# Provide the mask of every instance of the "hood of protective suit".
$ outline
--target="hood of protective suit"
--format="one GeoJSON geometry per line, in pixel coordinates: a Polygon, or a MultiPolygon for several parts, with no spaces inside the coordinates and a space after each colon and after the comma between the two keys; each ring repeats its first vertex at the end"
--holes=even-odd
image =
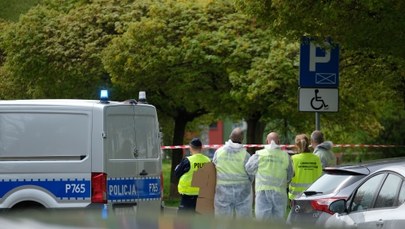
{"type": "Polygon", "coordinates": [[[333,143],[330,141],[324,141],[323,143],[319,144],[316,148],[324,149],[327,150],[331,150],[333,146],[333,143]]]}
{"type": "Polygon", "coordinates": [[[230,140],[229,139],[226,143],[225,141],[224,149],[225,147],[228,152],[239,152],[243,147],[243,145],[238,143],[235,143],[230,140]]]}
{"type": "Polygon", "coordinates": [[[280,149],[280,146],[278,145],[272,140],[270,144],[264,146],[265,149],[280,149]]]}

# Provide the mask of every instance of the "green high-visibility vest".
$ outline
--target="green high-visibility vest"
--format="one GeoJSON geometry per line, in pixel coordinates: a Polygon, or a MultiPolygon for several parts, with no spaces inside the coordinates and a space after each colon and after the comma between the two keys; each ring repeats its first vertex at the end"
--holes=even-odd
{"type": "Polygon", "coordinates": [[[269,190],[273,190],[278,192],[282,192],[286,193],[287,187],[287,169],[289,165],[289,157],[287,153],[279,149],[264,149],[256,152],[258,155],[258,168],[256,176],[255,191],[269,190]]]}
{"type": "Polygon", "coordinates": [[[294,155],[291,157],[293,164],[295,175],[292,180],[289,186],[289,199],[294,199],[298,195],[305,191],[312,183],[322,175],[322,165],[319,157],[311,153],[305,153],[307,152],[294,155]]]}
{"type": "Polygon", "coordinates": [[[237,184],[241,184],[250,182],[247,174],[245,168],[245,160],[247,152],[244,148],[238,152],[227,152],[224,148],[220,148],[216,153],[217,160],[216,164],[217,176],[217,184],[222,185],[237,184]]]}
{"type": "Polygon", "coordinates": [[[191,185],[193,174],[196,171],[200,168],[202,168],[204,164],[210,162],[210,159],[206,156],[200,153],[187,157],[190,163],[190,167],[189,171],[183,174],[180,178],[178,185],[178,191],[180,194],[189,195],[198,195],[199,193],[199,187],[195,187],[191,186],[191,185]]]}

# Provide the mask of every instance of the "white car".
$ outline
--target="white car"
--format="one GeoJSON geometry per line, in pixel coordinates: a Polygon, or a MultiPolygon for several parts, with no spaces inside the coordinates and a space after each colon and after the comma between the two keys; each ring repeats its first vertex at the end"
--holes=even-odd
{"type": "Polygon", "coordinates": [[[350,198],[347,200],[340,199],[330,204],[329,209],[337,213],[328,219],[325,226],[327,228],[364,228],[371,229],[376,228],[380,229],[395,228],[405,228],[405,164],[402,165],[390,166],[371,174],[356,188],[350,198]]]}

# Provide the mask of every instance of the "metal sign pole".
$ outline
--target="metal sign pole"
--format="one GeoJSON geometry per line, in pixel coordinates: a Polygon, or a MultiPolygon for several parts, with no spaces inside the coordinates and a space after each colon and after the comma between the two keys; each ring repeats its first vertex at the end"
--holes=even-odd
{"type": "Polygon", "coordinates": [[[316,130],[320,130],[320,113],[319,112],[315,112],[315,126],[316,130]]]}

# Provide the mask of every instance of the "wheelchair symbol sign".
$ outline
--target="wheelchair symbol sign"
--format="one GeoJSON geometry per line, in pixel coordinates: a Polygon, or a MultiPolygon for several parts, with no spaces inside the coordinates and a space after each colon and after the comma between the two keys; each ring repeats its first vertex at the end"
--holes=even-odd
{"type": "Polygon", "coordinates": [[[320,112],[338,112],[338,88],[299,88],[299,111],[320,112]]]}
{"type": "Polygon", "coordinates": [[[319,110],[323,108],[323,109],[327,110],[328,108],[328,106],[322,98],[323,97],[318,96],[319,90],[317,89],[314,90],[315,94],[313,98],[311,100],[311,104],[310,104],[313,109],[315,110],[319,110]]]}

